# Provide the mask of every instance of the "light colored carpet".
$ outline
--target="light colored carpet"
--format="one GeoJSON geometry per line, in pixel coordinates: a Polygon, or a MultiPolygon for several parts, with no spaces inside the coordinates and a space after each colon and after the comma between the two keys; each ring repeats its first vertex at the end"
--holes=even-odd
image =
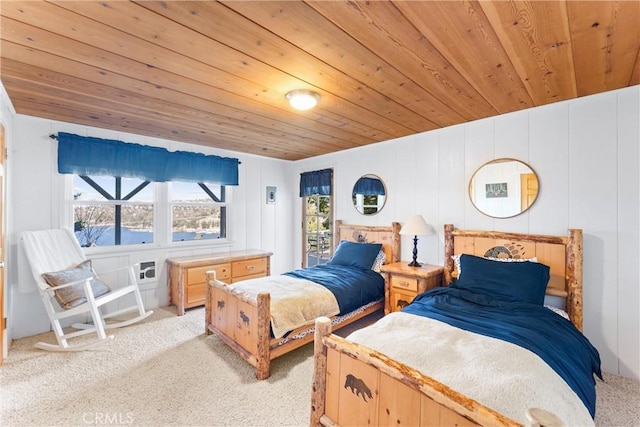
{"type": "MultiPolygon", "coordinates": [[[[0,370],[0,426],[89,425],[201,426],[308,426],[313,356],[312,344],[274,360],[271,367],[271,377],[265,381],[257,381],[254,376],[254,369],[215,337],[204,335],[204,309],[188,310],[185,316],[177,317],[173,308],[160,308],[143,323],[114,331],[115,340],[94,350],[75,353],[53,353],[34,349],[32,344],[42,340],[53,343],[55,339],[51,333],[14,341],[5,364],[0,370]]],[[[608,374],[604,383],[598,382],[598,414],[596,420],[597,426],[640,426],[640,383],[608,374]]]]}

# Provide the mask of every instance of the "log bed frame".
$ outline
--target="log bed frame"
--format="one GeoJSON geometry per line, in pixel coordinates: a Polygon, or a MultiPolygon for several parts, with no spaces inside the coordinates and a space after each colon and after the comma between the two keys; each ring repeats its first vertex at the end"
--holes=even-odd
{"type": "MultiPolygon", "coordinates": [[[[310,421],[310,426],[363,425],[377,426],[400,425],[446,425],[469,426],[482,425],[515,426],[520,424],[431,378],[374,350],[331,334],[331,325],[327,318],[319,318],[316,322],[313,378],[310,421]]],[[[512,255],[524,258],[537,257],[539,262],[549,265],[551,277],[547,289],[547,295],[565,298],[565,310],[576,327],[582,331],[582,230],[570,229],[567,237],[483,231],[456,230],[448,223],[445,227],[445,286],[457,275],[451,255],[464,253],[482,256],[489,250],[495,248],[506,248],[512,255]]],[[[537,408],[530,408],[526,415],[529,425],[559,425],[557,416],[537,408]]]]}
{"type": "MultiPolygon", "coordinates": [[[[207,282],[205,302],[205,330],[207,334],[214,334],[256,368],[256,376],[260,381],[270,377],[270,361],[314,340],[313,324],[305,326],[289,333],[286,337],[296,337],[278,339],[272,338],[270,326],[270,295],[266,292],[259,293],[255,301],[233,292],[229,285],[215,278],[215,271],[207,272],[207,282]]],[[[339,220],[335,222],[336,238],[336,245],[342,240],[371,243],[382,243],[388,263],[399,261],[400,241],[399,236],[400,224],[395,222],[390,226],[374,226],[348,225],[339,220]]],[[[335,329],[338,329],[377,311],[383,309],[385,300],[381,300],[347,316],[342,316],[335,329]]]]}

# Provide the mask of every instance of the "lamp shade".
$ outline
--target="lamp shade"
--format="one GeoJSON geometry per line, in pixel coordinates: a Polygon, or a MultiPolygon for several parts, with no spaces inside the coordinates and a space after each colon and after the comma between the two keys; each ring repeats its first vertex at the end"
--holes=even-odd
{"type": "Polygon", "coordinates": [[[431,230],[422,215],[412,215],[402,227],[399,234],[406,235],[412,235],[416,236],[421,235],[427,235],[431,234],[431,230]]]}

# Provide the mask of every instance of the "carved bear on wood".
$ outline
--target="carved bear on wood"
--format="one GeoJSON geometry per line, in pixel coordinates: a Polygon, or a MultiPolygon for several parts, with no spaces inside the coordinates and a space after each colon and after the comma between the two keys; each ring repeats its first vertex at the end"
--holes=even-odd
{"type": "Polygon", "coordinates": [[[361,395],[364,401],[367,402],[367,395],[372,400],[372,392],[362,379],[360,379],[349,373],[346,377],[344,388],[350,388],[352,392],[357,396],[361,395]]]}
{"type": "Polygon", "coordinates": [[[409,304],[407,301],[403,300],[398,300],[397,303],[397,308],[400,309],[404,308],[405,307],[409,304]]]}

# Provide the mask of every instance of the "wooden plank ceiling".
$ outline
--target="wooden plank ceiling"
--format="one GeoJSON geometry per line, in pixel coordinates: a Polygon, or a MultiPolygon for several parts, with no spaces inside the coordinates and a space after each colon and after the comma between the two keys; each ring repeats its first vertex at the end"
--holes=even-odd
{"type": "Polygon", "coordinates": [[[0,2],[1,27],[0,64],[1,79],[17,113],[289,160],[306,158],[527,108],[640,84],[640,1],[552,1],[233,1],[227,2],[153,1],[18,1],[0,2]],[[297,88],[312,89],[322,95],[317,108],[298,113],[287,104],[285,93],[297,88]]]}

